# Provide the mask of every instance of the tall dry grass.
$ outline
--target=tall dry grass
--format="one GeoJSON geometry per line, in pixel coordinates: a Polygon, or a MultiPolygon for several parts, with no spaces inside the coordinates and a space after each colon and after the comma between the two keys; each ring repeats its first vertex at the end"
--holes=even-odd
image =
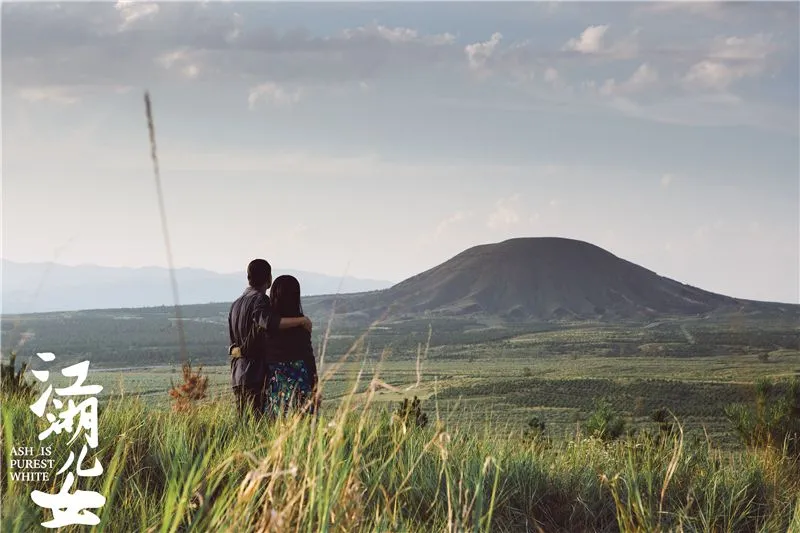
{"type": "MultiPolygon", "coordinates": [[[[490,426],[478,431],[448,427],[435,418],[424,429],[394,415],[367,396],[348,395],[331,415],[319,418],[292,417],[274,423],[237,420],[231,401],[206,402],[185,413],[155,409],[130,396],[101,407],[99,457],[106,470],[99,478],[78,478],[83,490],[98,490],[107,497],[96,531],[176,532],[181,531],[295,531],[299,532],[338,531],[787,531],[800,521],[800,478],[796,461],[781,450],[753,450],[726,454],[701,441],[684,441],[681,431],[666,441],[642,436],[611,442],[582,438],[560,441],[495,432],[490,426]]],[[[15,483],[3,469],[2,531],[31,531],[50,516],[32,503],[28,494],[34,489],[57,492],[63,476],[50,483],[15,483]]],[[[12,446],[35,445],[42,424],[21,401],[6,399],[2,406],[2,440],[7,462],[12,446]]],[[[61,465],[68,457],[67,435],[53,441],[55,463],[61,465]]]]}

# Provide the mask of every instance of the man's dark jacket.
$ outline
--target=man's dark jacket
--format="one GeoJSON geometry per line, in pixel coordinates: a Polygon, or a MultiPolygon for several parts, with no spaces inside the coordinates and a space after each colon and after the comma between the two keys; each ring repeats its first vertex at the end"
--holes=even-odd
{"type": "Polygon", "coordinates": [[[261,388],[264,384],[267,374],[267,336],[278,332],[281,318],[272,310],[268,296],[249,286],[240,297],[232,304],[228,318],[230,343],[240,347],[242,356],[231,360],[231,383],[233,387],[241,386],[249,388],[261,388]]]}

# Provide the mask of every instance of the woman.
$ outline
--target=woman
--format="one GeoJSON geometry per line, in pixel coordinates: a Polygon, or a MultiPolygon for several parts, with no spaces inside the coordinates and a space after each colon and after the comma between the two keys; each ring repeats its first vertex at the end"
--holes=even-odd
{"type": "MultiPolygon", "coordinates": [[[[310,332],[301,326],[277,331],[268,336],[266,353],[271,375],[266,387],[265,411],[268,416],[275,417],[288,414],[290,409],[299,409],[312,414],[318,410],[319,395],[317,390],[318,378],[310,332]]],[[[292,276],[282,275],[273,280],[269,297],[273,310],[283,318],[303,317],[300,295],[300,286],[298,280],[292,276]]]]}

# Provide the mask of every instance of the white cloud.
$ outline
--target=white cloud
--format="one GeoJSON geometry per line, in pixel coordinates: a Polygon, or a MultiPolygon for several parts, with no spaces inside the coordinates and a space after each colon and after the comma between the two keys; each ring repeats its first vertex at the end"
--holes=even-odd
{"type": "Polygon", "coordinates": [[[160,64],[164,69],[170,69],[175,63],[183,61],[188,58],[188,48],[185,47],[169,52],[162,54],[156,58],[156,62],[160,64]]]}
{"type": "Polygon", "coordinates": [[[557,69],[553,67],[546,67],[544,74],[544,79],[547,84],[554,88],[563,88],[565,85],[564,81],[561,77],[557,69]]]}
{"type": "Polygon", "coordinates": [[[122,21],[119,26],[119,31],[124,31],[137,21],[141,19],[155,16],[159,11],[159,5],[155,3],[145,2],[137,2],[133,0],[118,0],[115,5],[116,10],[119,11],[122,21]]]}
{"type": "Polygon", "coordinates": [[[102,85],[82,85],[60,86],[55,85],[35,86],[24,86],[18,89],[16,93],[19,98],[25,102],[36,103],[45,102],[65,105],[69,105],[84,101],[91,101],[94,96],[107,96],[108,94],[121,95],[129,93],[134,87],[123,85],[102,85]]]}
{"type": "Polygon", "coordinates": [[[248,99],[249,109],[254,109],[259,101],[265,101],[270,104],[277,107],[291,107],[299,102],[302,96],[302,91],[300,88],[288,89],[274,82],[266,82],[250,89],[248,99]]]}
{"type": "Polygon", "coordinates": [[[710,56],[716,59],[751,60],[756,60],[763,59],[777,50],[777,46],[772,42],[772,35],[761,33],[746,37],[716,37],[712,43],[710,56]]]}
{"type": "Polygon", "coordinates": [[[759,75],[762,71],[762,66],[758,64],[747,64],[735,66],[730,66],[724,63],[708,60],[703,60],[691,66],[687,73],[683,78],[683,82],[686,87],[692,89],[701,89],[724,90],[734,82],[746,77],[753,77],[759,75]]]}
{"type": "Polygon", "coordinates": [[[662,175],[660,182],[662,187],[665,188],[669,187],[673,181],[674,177],[671,173],[666,173],[662,175]]]}
{"type": "Polygon", "coordinates": [[[154,59],[159,64],[166,70],[171,70],[175,67],[180,69],[178,71],[184,78],[191,79],[197,78],[201,71],[200,63],[193,58],[194,55],[189,48],[183,47],[160,55],[154,59]]]}
{"type": "Polygon", "coordinates": [[[515,225],[520,222],[521,217],[516,206],[520,196],[516,194],[506,199],[501,199],[496,202],[494,211],[489,216],[487,224],[490,229],[496,229],[515,225]]]}
{"type": "Polygon", "coordinates": [[[36,103],[39,102],[48,102],[62,104],[72,104],[77,103],[80,99],[72,88],[51,86],[47,87],[29,87],[18,90],[20,98],[28,102],[36,103]]]}
{"type": "Polygon", "coordinates": [[[479,69],[485,66],[485,65],[492,55],[502,39],[502,34],[498,32],[492,34],[491,38],[487,41],[474,43],[465,46],[464,51],[468,60],[470,68],[475,69],[479,69]]]}
{"type": "Polygon", "coordinates": [[[451,227],[456,224],[465,220],[468,216],[463,212],[460,211],[455,213],[449,217],[441,221],[437,226],[433,235],[437,238],[441,236],[451,227]]]}
{"type": "Polygon", "coordinates": [[[682,79],[685,88],[692,89],[723,91],[735,82],[744,78],[757,77],[763,74],[768,65],[767,61],[769,56],[778,50],[778,46],[773,42],[771,34],[760,33],[747,37],[728,37],[718,36],[712,41],[707,55],[704,59],[693,64],[682,79]]]}
{"type": "Polygon", "coordinates": [[[192,79],[196,78],[200,72],[200,68],[194,64],[190,64],[182,68],[181,72],[186,78],[192,79]]]}
{"type": "Polygon", "coordinates": [[[399,44],[417,43],[437,46],[453,44],[455,40],[455,36],[449,33],[426,35],[420,35],[418,31],[410,28],[402,27],[389,27],[381,25],[374,24],[360,27],[353,29],[345,29],[342,34],[346,40],[352,40],[367,37],[378,37],[390,43],[399,44]]]}
{"type": "Polygon", "coordinates": [[[614,59],[630,59],[636,57],[638,53],[638,46],[637,37],[639,33],[638,29],[633,31],[630,35],[611,44],[607,45],[605,41],[606,34],[610,27],[609,25],[594,25],[586,28],[579,37],[570,39],[562,48],[562,50],[577,52],[588,55],[595,55],[613,58],[614,59]]]}
{"type": "Polygon", "coordinates": [[[610,27],[607,25],[594,25],[586,28],[577,39],[571,39],[564,45],[564,49],[578,52],[586,54],[595,54],[601,52],[603,48],[603,43],[604,35],[610,27]]]}
{"type": "Polygon", "coordinates": [[[638,93],[658,83],[659,79],[659,75],[658,71],[647,63],[643,63],[636,70],[628,80],[618,84],[613,78],[607,80],[600,89],[601,94],[610,95],[628,95],[638,93]]]}
{"type": "Polygon", "coordinates": [[[234,13],[232,18],[234,26],[233,29],[228,32],[225,37],[226,42],[233,43],[240,35],[244,20],[242,16],[238,13],[234,13]]]}

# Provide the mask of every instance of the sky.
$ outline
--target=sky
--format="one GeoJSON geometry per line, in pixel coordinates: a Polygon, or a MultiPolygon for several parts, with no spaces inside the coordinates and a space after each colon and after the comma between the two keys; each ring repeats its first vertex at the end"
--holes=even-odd
{"type": "Polygon", "coordinates": [[[398,281],[434,266],[472,246],[517,237],[558,236],[588,241],[669,278],[734,297],[800,303],[800,195],[798,3],[648,2],[413,3],[121,2],[27,2],[2,4],[2,257],[14,261],[133,266],[167,265],[144,111],[143,91],[151,93],[165,206],[175,265],[238,272],[254,257],[266,257],[275,267],[398,281]]]}

